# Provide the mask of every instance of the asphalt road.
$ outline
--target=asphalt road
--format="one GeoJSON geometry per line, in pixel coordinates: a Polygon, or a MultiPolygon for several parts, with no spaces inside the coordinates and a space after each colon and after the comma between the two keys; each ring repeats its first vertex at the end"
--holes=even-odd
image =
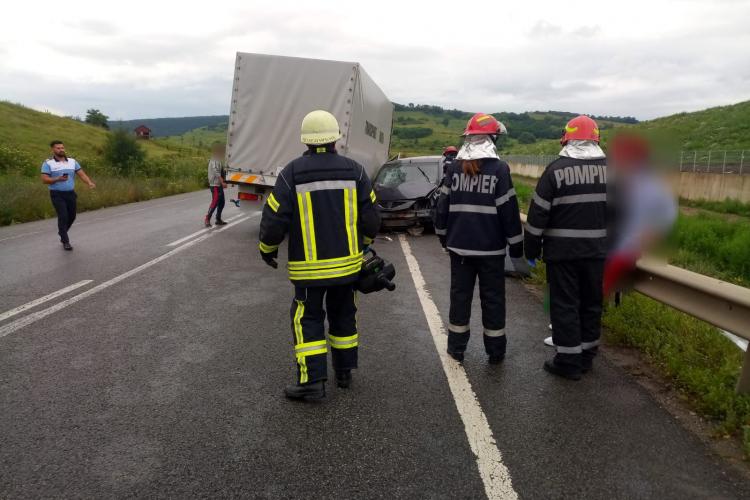
{"type": "MultiPolygon", "coordinates": [[[[288,313],[292,292],[284,272],[266,267],[256,253],[258,215],[229,206],[224,216],[234,224],[202,233],[202,215],[210,196],[202,192],[81,214],[70,234],[74,252],[62,251],[52,219],[0,229],[0,459],[0,498],[181,498],[204,497],[282,498],[479,498],[495,494],[485,465],[507,472],[505,498],[750,498],[750,486],[681,426],[632,379],[601,356],[592,373],[579,383],[558,380],[540,370],[550,351],[542,345],[547,323],[540,303],[519,281],[507,280],[509,354],[502,366],[487,365],[479,336],[473,337],[463,368],[439,355],[430,328],[447,322],[449,263],[432,236],[378,239],[376,249],[397,266],[397,290],[360,298],[360,365],[350,391],[329,387],[326,401],[308,404],[286,401],[280,391],[295,378],[288,313]],[[405,248],[414,256],[425,282],[420,294],[406,257],[405,248]],[[75,284],[79,287],[28,308],[16,308],[75,284]],[[434,301],[440,315],[431,315],[425,301],[434,301]]],[[[478,298],[472,319],[475,331],[481,331],[478,298]]]]}

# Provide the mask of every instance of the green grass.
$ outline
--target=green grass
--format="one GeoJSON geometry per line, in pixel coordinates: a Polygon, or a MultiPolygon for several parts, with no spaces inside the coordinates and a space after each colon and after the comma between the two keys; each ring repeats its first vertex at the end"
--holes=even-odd
{"type": "Polygon", "coordinates": [[[722,201],[694,200],[680,199],[680,205],[683,206],[697,208],[723,214],[736,215],[750,218],[750,204],[734,199],[726,199],[722,201]]]}
{"type": "Polygon", "coordinates": [[[32,221],[54,215],[47,188],[39,179],[41,163],[49,156],[49,142],[54,139],[63,140],[69,155],[77,160],[98,186],[93,192],[78,182],[79,207],[81,211],[160,197],[199,189],[205,185],[206,152],[192,147],[171,143],[165,140],[139,141],[146,154],[146,163],[131,176],[120,176],[102,157],[103,146],[108,134],[106,130],[70,119],[36,111],[9,102],[0,102],[0,225],[32,221]]]}

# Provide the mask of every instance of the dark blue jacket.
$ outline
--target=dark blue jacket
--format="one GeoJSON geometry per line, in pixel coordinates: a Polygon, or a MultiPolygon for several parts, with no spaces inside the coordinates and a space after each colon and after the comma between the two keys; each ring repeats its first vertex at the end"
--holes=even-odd
{"type": "Polygon", "coordinates": [[[448,166],[438,201],[435,226],[435,230],[445,247],[452,252],[464,256],[488,257],[505,255],[508,244],[510,257],[523,257],[523,236],[518,204],[508,165],[503,161],[496,159],[482,159],[479,173],[475,177],[463,173],[462,161],[455,161],[448,166]]]}

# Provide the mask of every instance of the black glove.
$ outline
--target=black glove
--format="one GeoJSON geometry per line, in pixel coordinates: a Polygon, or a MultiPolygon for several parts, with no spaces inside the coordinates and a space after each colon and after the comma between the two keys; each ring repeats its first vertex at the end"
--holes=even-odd
{"type": "Polygon", "coordinates": [[[440,235],[438,236],[441,246],[444,248],[446,248],[446,236],[444,235],[440,235]]]}
{"type": "Polygon", "coordinates": [[[268,253],[260,252],[261,256],[265,263],[275,269],[279,268],[278,267],[278,262],[275,260],[278,256],[278,249],[268,253]]]}

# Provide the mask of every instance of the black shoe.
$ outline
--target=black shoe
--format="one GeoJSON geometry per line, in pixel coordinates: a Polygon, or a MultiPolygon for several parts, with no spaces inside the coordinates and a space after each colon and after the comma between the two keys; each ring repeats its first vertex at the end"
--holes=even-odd
{"type": "Polygon", "coordinates": [[[341,370],[336,372],[336,381],[339,388],[347,389],[351,386],[352,377],[351,370],[341,370]]]}
{"type": "Polygon", "coordinates": [[[215,224],[217,226],[222,226],[227,224],[228,223],[220,219],[216,219],[215,224]]]}
{"type": "Polygon", "coordinates": [[[449,349],[447,352],[453,359],[459,362],[463,362],[464,358],[464,353],[462,352],[454,352],[449,349]]]}
{"type": "Polygon", "coordinates": [[[505,355],[503,354],[501,355],[490,355],[488,359],[489,364],[496,365],[496,364],[500,364],[504,359],[505,355]]]}
{"type": "Polygon", "coordinates": [[[581,370],[570,367],[565,367],[558,364],[551,360],[545,361],[544,366],[545,371],[558,376],[571,380],[577,381],[581,379],[581,370]]]}
{"type": "Polygon", "coordinates": [[[582,362],[581,371],[581,373],[585,374],[591,371],[593,367],[593,360],[589,359],[589,360],[584,359],[582,362]]]}
{"type": "Polygon", "coordinates": [[[305,384],[299,384],[288,386],[284,389],[285,397],[292,399],[308,399],[312,400],[317,399],[321,399],[325,397],[325,384],[322,380],[318,382],[316,382],[305,384]]]}
{"type": "Polygon", "coordinates": [[[68,251],[72,251],[73,249],[72,245],[68,242],[64,242],[62,243],[64,250],[68,251]]]}

